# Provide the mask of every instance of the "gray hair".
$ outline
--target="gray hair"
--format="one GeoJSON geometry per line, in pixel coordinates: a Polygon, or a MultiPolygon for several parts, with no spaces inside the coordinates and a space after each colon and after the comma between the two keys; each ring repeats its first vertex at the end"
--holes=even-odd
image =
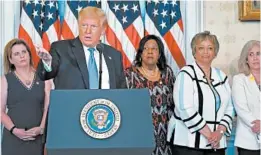
{"type": "Polygon", "coordinates": [[[260,41],[256,40],[251,40],[247,42],[244,46],[241,52],[240,57],[238,63],[239,72],[242,73],[246,74],[244,75],[248,75],[250,74],[250,70],[247,60],[248,62],[247,58],[248,60],[248,52],[255,46],[259,46],[260,48],[260,41]]]}
{"type": "Polygon", "coordinates": [[[203,32],[197,33],[193,38],[191,42],[191,47],[193,56],[195,55],[196,51],[196,45],[198,41],[203,42],[201,41],[207,40],[211,41],[214,45],[214,49],[215,55],[217,55],[219,50],[219,43],[217,39],[216,35],[211,34],[209,31],[205,31],[203,32]]]}

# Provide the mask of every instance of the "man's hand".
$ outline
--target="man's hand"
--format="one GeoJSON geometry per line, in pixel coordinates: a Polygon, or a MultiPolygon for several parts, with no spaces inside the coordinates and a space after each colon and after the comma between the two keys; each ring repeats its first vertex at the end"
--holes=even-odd
{"type": "Polygon", "coordinates": [[[260,120],[256,120],[250,123],[254,125],[251,127],[252,131],[253,132],[259,134],[260,132],[260,120]]]}
{"type": "Polygon", "coordinates": [[[40,59],[42,59],[45,63],[50,64],[51,64],[52,58],[52,57],[49,52],[42,47],[41,47],[37,45],[35,45],[37,55],[38,55],[40,59]]]}

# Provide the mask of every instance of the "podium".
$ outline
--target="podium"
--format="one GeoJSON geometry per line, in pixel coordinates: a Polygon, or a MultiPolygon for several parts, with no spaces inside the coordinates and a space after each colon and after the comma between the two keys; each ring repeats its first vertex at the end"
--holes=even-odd
{"type": "MultiPolygon", "coordinates": [[[[150,155],[155,147],[155,143],[151,111],[150,98],[148,89],[101,89],[97,90],[52,90],[50,98],[50,104],[49,108],[47,132],[46,146],[48,155],[150,155]],[[84,129],[85,125],[83,125],[84,121],[81,118],[86,118],[87,122],[92,122],[88,124],[94,124],[96,119],[95,110],[89,105],[94,105],[93,101],[99,99],[104,99],[114,104],[118,109],[120,113],[120,124],[117,131],[110,137],[104,139],[91,137],[97,134],[88,135],[84,129]],[[93,117],[94,119],[89,119],[89,117],[93,117]],[[90,114],[85,116],[82,114],[90,114]]],[[[107,114],[108,118],[110,117],[117,116],[115,114],[111,116],[107,114]]],[[[96,111],[103,111],[98,108],[96,111]]],[[[100,106],[99,102],[97,105],[100,106]]]]}

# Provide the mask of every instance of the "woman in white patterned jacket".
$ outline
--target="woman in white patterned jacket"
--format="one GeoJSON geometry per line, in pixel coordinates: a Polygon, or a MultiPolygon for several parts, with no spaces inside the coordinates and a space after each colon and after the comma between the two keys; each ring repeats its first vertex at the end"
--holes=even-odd
{"type": "Polygon", "coordinates": [[[176,124],[175,129],[173,154],[178,155],[183,155],[187,154],[192,155],[225,155],[226,141],[226,136],[230,136],[232,125],[232,120],[234,116],[234,109],[232,104],[231,91],[228,82],[227,76],[220,70],[211,66],[212,61],[216,57],[219,50],[219,44],[216,36],[207,31],[196,34],[193,38],[191,44],[192,51],[196,62],[194,64],[183,67],[178,75],[174,87],[174,93],[175,112],[176,124]]]}

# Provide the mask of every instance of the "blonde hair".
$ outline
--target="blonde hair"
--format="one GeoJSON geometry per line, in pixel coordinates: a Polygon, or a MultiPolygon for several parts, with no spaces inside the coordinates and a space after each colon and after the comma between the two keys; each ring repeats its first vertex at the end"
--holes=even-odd
{"type": "Polygon", "coordinates": [[[29,53],[30,59],[30,65],[33,66],[33,62],[30,48],[29,47],[25,41],[24,40],[15,38],[15,39],[10,40],[6,45],[4,49],[4,73],[6,74],[11,71],[14,71],[15,70],[15,66],[11,63],[9,59],[13,58],[12,57],[12,50],[13,46],[22,44],[23,45],[24,45],[29,53]]]}
{"type": "Polygon", "coordinates": [[[247,42],[242,49],[238,63],[239,72],[242,73],[246,74],[244,75],[248,75],[250,74],[250,70],[247,60],[248,62],[247,58],[248,60],[248,52],[255,46],[259,46],[260,48],[260,41],[256,40],[251,40],[247,42]]]}
{"type": "Polygon", "coordinates": [[[99,8],[90,6],[89,6],[87,7],[86,7],[79,12],[78,17],[78,23],[81,19],[81,17],[86,15],[89,16],[98,16],[100,20],[102,26],[105,27],[107,26],[107,19],[105,14],[103,10],[99,8]]]}
{"type": "Polygon", "coordinates": [[[198,41],[201,42],[205,40],[209,40],[210,41],[214,44],[214,49],[215,55],[217,55],[219,50],[219,43],[217,39],[216,35],[211,34],[209,31],[203,31],[205,32],[201,32],[195,35],[192,40],[191,43],[191,47],[193,56],[195,55],[196,51],[196,46],[198,41]]]}

